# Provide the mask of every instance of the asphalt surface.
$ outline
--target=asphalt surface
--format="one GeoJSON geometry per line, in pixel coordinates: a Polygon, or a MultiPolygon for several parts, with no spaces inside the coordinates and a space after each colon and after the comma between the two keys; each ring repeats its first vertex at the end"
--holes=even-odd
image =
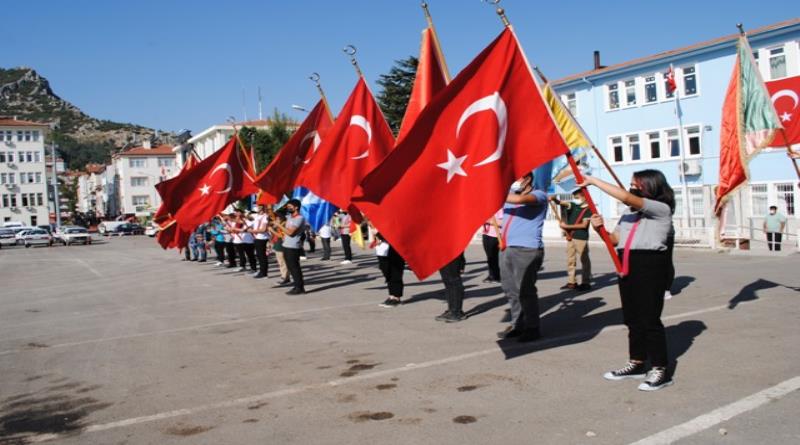
{"type": "Polygon", "coordinates": [[[586,444],[653,443],[659,438],[684,444],[800,443],[799,409],[800,343],[800,256],[735,256],[707,251],[677,250],[676,296],[664,305],[670,354],[675,360],[675,385],[654,393],[637,392],[637,382],[606,382],[601,373],[626,362],[626,338],[612,266],[601,246],[591,246],[597,287],[587,294],[559,290],[565,279],[563,244],[549,244],[539,286],[544,338],[535,343],[498,342],[494,333],[504,328],[505,301],[498,285],[481,283],[487,272],[479,246],[469,248],[466,276],[468,321],[446,325],[432,319],[445,309],[438,276],[420,283],[407,271],[405,305],[391,309],[378,307],[387,292],[371,252],[360,251],[353,266],[339,266],[340,252],[335,250],[334,262],[320,262],[318,252],[303,264],[310,294],[292,297],[273,287],[277,275],[273,261],[268,280],[259,280],[208,264],[186,263],[173,251],[163,251],[147,237],[126,237],[86,246],[0,249],[0,443],[119,444],[201,444],[310,443],[435,444],[491,443],[514,444],[586,444]]]}

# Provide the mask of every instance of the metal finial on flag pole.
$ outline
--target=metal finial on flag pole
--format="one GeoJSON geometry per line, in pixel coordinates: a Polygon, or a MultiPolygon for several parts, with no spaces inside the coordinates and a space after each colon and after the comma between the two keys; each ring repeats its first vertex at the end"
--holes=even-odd
{"type": "Polygon", "coordinates": [[[502,22],[505,27],[510,27],[511,25],[505,13],[505,10],[501,7],[499,5],[500,0],[482,0],[488,4],[497,5],[496,12],[499,17],[500,17],[502,22]]]}
{"type": "Polygon", "coordinates": [[[308,78],[314,83],[324,103],[330,117],[333,121],[333,115],[328,103],[327,98],[321,85],[320,80],[320,76],[318,72],[313,72],[308,78]]]}
{"type": "Polygon", "coordinates": [[[349,56],[351,60],[351,63],[354,67],[359,77],[363,77],[363,74],[361,70],[355,57],[357,50],[355,46],[351,45],[347,45],[343,48],[343,52],[349,56]]]}
{"type": "Polygon", "coordinates": [[[421,1],[421,6],[424,12],[426,20],[427,20],[429,26],[433,26],[432,18],[429,11],[428,7],[428,3],[424,1],[421,1]]]}
{"type": "Polygon", "coordinates": [[[744,36],[745,34],[744,28],[742,23],[737,23],[736,25],[739,31],[741,36],[744,36]]]}

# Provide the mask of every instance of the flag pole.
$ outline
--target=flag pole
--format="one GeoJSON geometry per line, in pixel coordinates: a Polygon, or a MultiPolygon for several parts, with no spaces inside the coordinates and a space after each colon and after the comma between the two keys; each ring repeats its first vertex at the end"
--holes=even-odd
{"type": "MultiPolygon", "coordinates": [[[[614,264],[615,268],[618,273],[622,273],[622,265],[618,256],[615,248],[605,227],[601,227],[596,230],[603,240],[608,250],[614,264]]],[[[566,156],[575,177],[577,183],[582,183],[584,179],[570,150],[568,150],[566,156]]],[[[584,188],[584,194],[590,210],[595,214],[599,214],[596,206],[588,190],[584,188]]],[[[509,21],[506,16],[503,8],[497,7],[496,12],[500,17],[505,27],[513,30],[509,21]]],[[[532,76],[534,75],[527,58],[522,50],[523,56],[532,76]]],[[[484,0],[485,2],[497,5],[500,0],[484,0]]]]}
{"type": "Polygon", "coordinates": [[[309,77],[309,78],[315,85],[322,100],[325,105],[328,114],[333,122],[334,118],[326,96],[320,82],[320,76],[317,72],[313,72],[309,77]]]}
{"type": "Polygon", "coordinates": [[[444,57],[443,52],[441,48],[438,36],[433,23],[432,17],[429,11],[427,2],[421,1],[421,6],[424,12],[429,28],[430,28],[434,44],[437,54],[439,63],[440,63],[444,73],[446,83],[449,83],[452,79],[444,57]]]}
{"type": "MultiPolygon", "coordinates": [[[[591,148],[617,184],[621,188],[625,188],[625,187],[612,168],[600,151],[588,136],[586,132],[574,117],[568,107],[565,107],[559,96],[554,94],[555,98],[561,105],[574,125],[580,130],[584,138],[591,143],[591,148]]],[[[546,76],[541,71],[538,66],[532,67],[545,84],[549,82],[546,76]]]]}
{"type": "Polygon", "coordinates": [[[679,99],[680,90],[677,86],[677,82],[674,80],[675,72],[673,65],[670,63],[670,69],[676,86],[674,93],[674,98],[675,112],[678,123],[678,139],[679,157],[681,164],[679,171],[681,183],[682,205],[682,210],[683,216],[682,221],[684,228],[688,228],[689,224],[689,205],[688,186],[684,169],[685,162],[684,137],[684,131],[679,99]]]}
{"type": "Polygon", "coordinates": [[[355,56],[357,49],[354,45],[347,45],[343,48],[343,52],[349,56],[352,64],[357,74],[360,78],[364,77],[359,65],[355,56]]]}

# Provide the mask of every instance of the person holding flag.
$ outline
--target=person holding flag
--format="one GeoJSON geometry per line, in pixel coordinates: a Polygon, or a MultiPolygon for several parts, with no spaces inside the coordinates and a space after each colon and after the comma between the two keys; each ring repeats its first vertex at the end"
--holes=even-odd
{"type": "MultiPolygon", "coordinates": [[[[668,183],[663,173],[657,170],[644,170],[633,173],[630,191],[588,175],[578,187],[594,186],[628,206],[628,210],[621,216],[615,230],[611,235],[611,240],[617,247],[623,266],[618,282],[621,299],[624,322],[629,331],[629,361],[622,368],[604,373],[606,380],[644,379],[637,389],[645,391],[656,391],[674,383],[667,369],[668,362],[666,332],[661,318],[669,277],[670,260],[668,251],[669,237],[673,228],[672,217],[675,207],[674,191],[668,183]],[[651,367],[648,371],[645,363],[649,360],[651,367]]],[[[604,219],[599,213],[591,217],[591,225],[598,230],[604,226],[604,219]]]]}
{"type": "Polygon", "coordinates": [[[552,201],[564,208],[564,217],[560,224],[560,228],[565,231],[567,243],[567,265],[568,279],[567,284],[561,289],[575,289],[588,292],[591,288],[591,263],[588,244],[590,219],[592,214],[585,199],[583,189],[576,189],[573,193],[573,202],[562,202],[555,196],[550,196],[552,201]],[[577,285],[576,270],[578,257],[580,258],[581,266],[581,284],[577,285]]]}

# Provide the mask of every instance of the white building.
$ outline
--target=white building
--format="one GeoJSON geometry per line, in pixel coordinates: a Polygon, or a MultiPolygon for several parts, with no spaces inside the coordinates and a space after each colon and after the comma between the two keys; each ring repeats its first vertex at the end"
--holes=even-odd
{"type": "Polygon", "coordinates": [[[104,165],[100,164],[88,164],[84,173],[78,177],[78,192],[77,211],[84,213],[93,212],[97,218],[109,218],[117,216],[118,212],[116,201],[117,194],[114,186],[116,174],[113,164],[104,165]]]}
{"type": "MultiPolygon", "coordinates": [[[[221,149],[234,134],[234,124],[222,124],[214,125],[206,129],[189,139],[186,144],[176,147],[175,151],[176,159],[178,165],[183,165],[187,158],[189,149],[193,146],[195,153],[202,160],[221,149]]],[[[273,121],[269,119],[261,119],[235,123],[236,128],[249,127],[263,130],[268,128],[273,125],[273,121]]],[[[289,124],[290,129],[296,129],[299,125],[291,121],[289,124]]]]}
{"type": "Polygon", "coordinates": [[[45,154],[44,139],[50,125],[14,119],[0,118],[0,222],[16,221],[33,226],[49,224],[47,192],[47,177],[45,173],[45,154]]]}
{"type": "Polygon", "coordinates": [[[154,185],[175,175],[179,169],[177,165],[173,147],[169,145],[161,145],[154,148],[149,141],[145,141],[142,147],[132,148],[123,152],[113,155],[112,160],[113,170],[116,174],[114,187],[119,207],[119,213],[125,215],[151,216],[162,203],[154,185]]]}

